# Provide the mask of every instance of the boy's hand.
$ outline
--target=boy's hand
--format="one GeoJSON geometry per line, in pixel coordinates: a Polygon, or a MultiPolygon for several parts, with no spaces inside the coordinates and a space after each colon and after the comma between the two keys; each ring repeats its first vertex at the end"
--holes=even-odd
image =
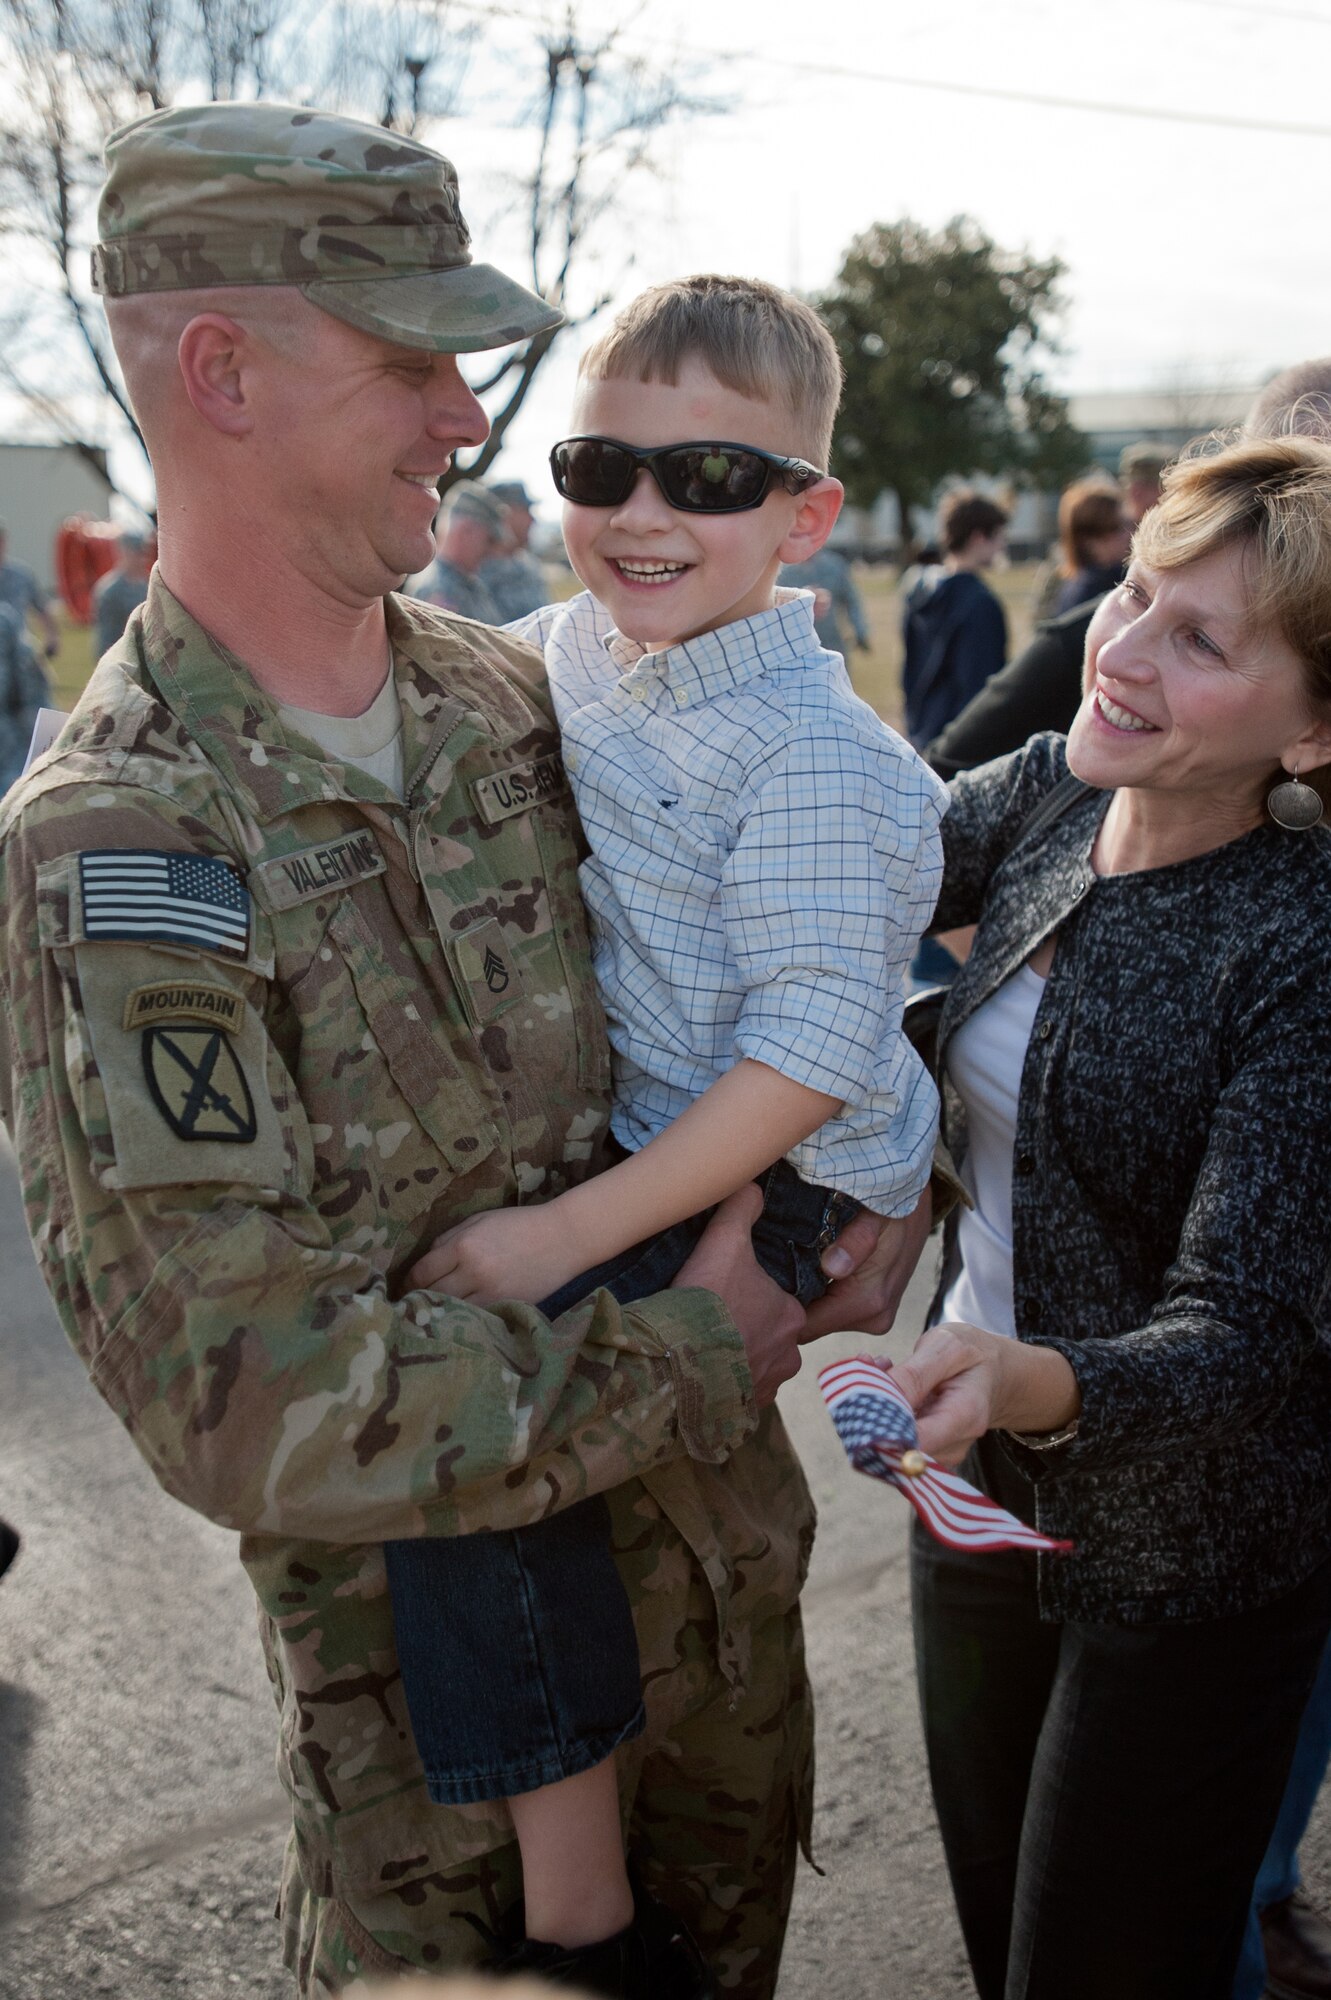
{"type": "Polygon", "coordinates": [[[673,1285],[702,1287],[716,1293],[728,1309],[744,1343],[758,1405],[771,1404],[781,1383],[797,1374],[801,1364],[799,1346],[805,1315],[799,1303],[764,1273],[754,1256],[751,1231],[762,1211],[762,1194],[756,1184],[748,1184],[720,1203],[694,1251],[674,1279],[673,1285]]]}
{"type": "Polygon", "coordinates": [[[834,1280],[825,1295],[808,1309],[805,1341],[842,1329],[872,1334],[884,1334],[892,1327],[900,1302],[928,1238],[932,1219],[932,1197],[928,1186],[911,1217],[886,1220],[866,1210],[853,1218],[823,1257],[823,1269],[834,1280]]]}
{"type": "Polygon", "coordinates": [[[561,1230],[555,1216],[557,1202],[542,1206],[488,1211],[472,1217],[440,1235],[407,1275],[409,1289],[438,1289],[453,1297],[486,1306],[502,1301],[539,1302],[580,1271],[582,1264],[571,1260],[568,1233],[561,1230]]]}

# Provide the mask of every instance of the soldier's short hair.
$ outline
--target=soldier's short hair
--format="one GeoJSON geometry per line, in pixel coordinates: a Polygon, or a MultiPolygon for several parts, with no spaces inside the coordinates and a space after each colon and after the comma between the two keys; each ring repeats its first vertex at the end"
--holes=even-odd
{"type": "Polygon", "coordinates": [[[508,530],[502,506],[493,493],[476,481],[463,480],[454,484],[445,495],[442,509],[446,517],[456,516],[477,521],[489,528],[494,538],[502,540],[508,530]]]}
{"type": "Polygon", "coordinates": [[[594,380],[632,377],[674,385],[685,362],[698,359],[727,389],[787,406],[799,434],[791,443],[822,469],[830,462],[833,425],[842,390],[843,367],[832,335],[812,308],[792,294],[759,279],[701,273],[654,286],[633,299],[581,358],[579,378],[594,380]]]}
{"type": "Polygon", "coordinates": [[[939,535],[945,552],[951,554],[961,553],[975,534],[992,536],[1008,525],[1009,513],[996,502],[972,489],[960,488],[948,493],[939,507],[938,518],[939,535]]]}
{"type": "Polygon", "coordinates": [[[1242,428],[1248,437],[1303,435],[1326,440],[1331,439],[1331,356],[1298,362],[1276,374],[1264,387],[1249,410],[1242,428]]]}
{"type": "Polygon", "coordinates": [[[1159,482],[1165,469],[1174,462],[1178,452],[1171,448],[1144,439],[1124,446],[1120,453],[1118,465],[1119,479],[1125,482],[1159,482]]]}

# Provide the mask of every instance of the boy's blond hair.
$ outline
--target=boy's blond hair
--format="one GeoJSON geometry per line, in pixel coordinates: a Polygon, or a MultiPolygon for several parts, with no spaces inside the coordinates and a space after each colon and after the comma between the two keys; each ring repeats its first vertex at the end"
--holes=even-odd
{"type": "Polygon", "coordinates": [[[797,431],[791,445],[825,472],[830,460],[833,425],[841,394],[843,369],[833,336],[812,309],[792,294],[762,280],[702,273],[653,286],[632,301],[581,358],[578,377],[594,381],[629,377],[675,385],[685,361],[698,359],[728,389],[786,407],[797,431]]]}

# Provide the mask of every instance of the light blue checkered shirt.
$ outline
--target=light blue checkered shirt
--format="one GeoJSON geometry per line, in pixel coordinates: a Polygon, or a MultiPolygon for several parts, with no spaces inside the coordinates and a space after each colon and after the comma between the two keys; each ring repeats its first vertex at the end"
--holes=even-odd
{"type": "Polygon", "coordinates": [[[643,1146],[740,1058],[752,1058],[807,1086],[845,1101],[843,1110],[787,1156],[804,1179],[845,1192],[888,1216],[910,1213],[929,1176],[937,1117],[936,1090],[900,1031],[905,970],[938,898],[945,790],[910,747],[853,694],[841,657],[819,648],[809,593],[780,593],[777,607],[651,655],[622,637],[587,592],[507,628],[543,647],[563,737],[564,759],[592,852],[580,875],[592,921],[594,964],[615,1057],[614,1133],[630,1151],[643,1146]]]}

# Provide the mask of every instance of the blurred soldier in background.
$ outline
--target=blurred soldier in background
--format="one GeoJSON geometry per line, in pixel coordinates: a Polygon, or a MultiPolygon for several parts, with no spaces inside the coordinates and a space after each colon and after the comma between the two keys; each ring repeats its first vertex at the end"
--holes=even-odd
{"type": "Polygon", "coordinates": [[[844,554],[826,547],[806,562],[795,565],[783,565],[778,575],[778,583],[783,586],[814,590],[815,596],[815,627],[820,644],[826,649],[847,656],[849,649],[841,620],[844,616],[860,650],[869,650],[870,638],[864,607],[854,580],[851,564],[844,554]]]}
{"type": "Polygon", "coordinates": [[[0,795],[16,781],[23,768],[38,712],[49,701],[48,678],[33,649],[22,617],[8,605],[0,602],[0,795]]]}
{"type": "Polygon", "coordinates": [[[7,559],[8,532],[6,523],[0,521],[0,605],[6,605],[16,613],[21,624],[25,624],[30,613],[40,628],[43,636],[43,656],[52,660],[59,651],[60,639],[59,628],[50,609],[49,599],[38,582],[35,573],[27,564],[7,559]]]}
{"type": "Polygon", "coordinates": [[[499,502],[478,482],[464,480],[453,486],[446,495],[436,527],[436,557],[429,567],[410,582],[409,593],[425,602],[457,614],[491,624],[502,623],[498,608],[480,573],[483,565],[505,547],[507,531],[503,510],[499,502]]]}
{"type": "Polygon", "coordinates": [[[1118,471],[1124,506],[1134,529],[1148,510],[1159,502],[1163,473],[1178,455],[1175,449],[1145,441],[1125,445],[1120,454],[1118,471]]]}
{"type": "Polygon", "coordinates": [[[522,481],[493,482],[487,490],[500,505],[509,540],[506,550],[483,561],[478,579],[491,594],[501,623],[508,623],[536,611],[549,601],[541,566],[528,547],[534,519],[531,499],[522,481]]]}
{"type": "Polygon", "coordinates": [[[149,577],[156,554],[155,537],[145,531],[128,529],[117,535],[117,560],[115,568],[98,581],[92,594],[96,632],[96,654],[99,659],[122,636],[131,611],[146,598],[149,577]]]}

